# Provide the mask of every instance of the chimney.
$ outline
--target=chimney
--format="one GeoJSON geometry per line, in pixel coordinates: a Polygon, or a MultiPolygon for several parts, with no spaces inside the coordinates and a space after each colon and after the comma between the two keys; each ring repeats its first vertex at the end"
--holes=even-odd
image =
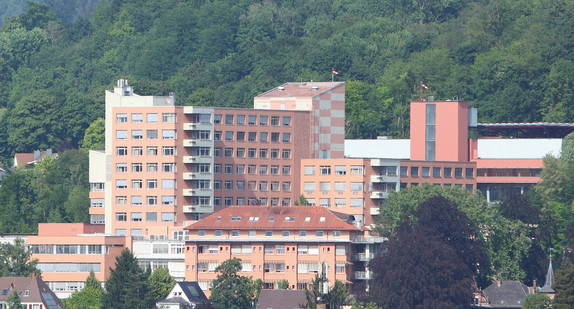
{"type": "Polygon", "coordinates": [[[40,156],[40,150],[35,150],[34,153],[34,160],[38,160],[40,156]]]}
{"type": "Polygon", "coordinates": [[[46,151],[46,155],[47,157],[52,156],[52,149],[47,149],[46,151]]]}
{"type": "Polygon", "coordinates": [[[500,287],[502,283],[501,280],[497,280],[497,286],[500,287]]]}

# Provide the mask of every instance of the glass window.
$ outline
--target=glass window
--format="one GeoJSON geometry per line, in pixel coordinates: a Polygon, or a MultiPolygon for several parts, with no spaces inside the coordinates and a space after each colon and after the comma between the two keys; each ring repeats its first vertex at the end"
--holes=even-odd
{"type": "Polygon", "coordinates": [[[143,185],[143,181],[140,179],[132,179],[131,184],[131,188],[134,189],[141,189],[143,185]]]}
{"type": "Polygon", "coordinates": [[[147,172],[157,172],[158,170],[158,163],[147,163],[147,172]]]}
{"type": "Polygon", "coordinates": [[[155,212],[146,212],[146,221],[149,222],[157,222],[157,213],[155,212]]]}
{"type": "Polygon", "coordinates": [[[271,165],[271,175],[279,175],[279,165],[271,165]]]}
{"type": "Polygon", "coordinates": [[[245,148],[237,148],[236,153],[236,157],[239,158],[244,158],[245,156],[245,148]]]}
{"type": "Polygon", "coordinates": [[[283,137],[282,141],[285,143],[289,143],[291,141],[290,138],[291,134],[289,133],[283,133],[283,137]]]}
{"type": "Polygon", "coordinates": [[[156,206],[158,201],[157,196],[147,196],[146,198],[146,202],[148,206],[156,206]]]}
{"type": "Polygon", "coordinates": [[[176,114],[174,113],[163,113],[162,116],[162,121],[165,123],[175,123],[176,121],[176,114]]]}
{"type": "Polygon", "coordinates": [[[116,182],[116,188],[119,189],[126,189],[127,187],[127,180],[125,179],[117,179],[116,182]]]}
{"type": "Polygon", "coordinates": [[[320,175],[330,175],[331,173],[331,167],[329,166],[320,166],[320,175]]]}
{"type": "Polygon", "coordinates": [[[119,156],[127,156],[127,147],[123,146],[119,146],[121,147],[116,147],[116,155],[119,156]]]}
{"type": "Polygon", "coordinates": [[[166,129],[162,130],[162,138],[165,139],[175,139],[176,135],[176,130],[172,129],[166,129]]]}
{"type": "Polygon", "coordinates": [[[429,177],[430,175],[430,168],[428,167],[422,167],[421,172],[422,177],[429,177]]]}
{"type": "Polygon", "coordinates": [[[418,167],[411,167],[411,177],[417,177],[419,176],[418,173],[419,175],[418,171],[418,167]]]}
{"type": "Polygon", "coordinates": [[[157,179],[147,179],[146,181],[146,185],[147,189],[156,189],[158,185],[157,179]]]}
{"type": "Polygon", "coordinates": [[[116,122],[119,123],[127,123],[128,119],[128,117],[126,113],[120,113],[116,114],[116,122]]]}
{"type": "Polygon", "coordinates": [[[449,167],[445,167],[443,170],[444,176],[443,174],[444,178],[451,178],[452,176],[452,168],[449,167]]]}
{"type": "Polygon", "coordinates": [[[291,182],[286,181],[288,182],[283,182],[282,185],[282,191],[286,192],[290,192],[291,190],[291,182]]]}
{"type": "Polygon", "coordinates": [[[316,187],[316,186],[315,182],[305,182],[304,185],[304,191],[310,193],[314,192],[316,187]]]}
{"type": "Polygon", "coordinates": [[[245,165],[243,164],[237,164],[236,167],[236,174],[245,174],[245,165]]]}
{"type": "Polygon", "coordinates": [[[239,131],[237,133],[237,141],[245,141],[245,132],[239,131]]]}
{"type": "Polygon", "coordinates": [[[142,123],[143,121],[143,114],[139,113],[134,113],[131,115],[132,121],[132,123],[142,123]]]}
{"type": "Polygon", "coordinates": [[[266,181],[260,181],[259,184],[259,190],[262,191],[267,191],[268,189],[268,182],[266,181]]]}
{"type": "Polygon", "coordinates": [[[279,142],[279,133],[277,132],[272,132],[271,135],[271,142],[279,142]]]}
{"type": "Polygon", "coordinates": [[[147,139],[150,140],[154,140],[158,138],[158,131],[156,130],[147,130],[146,133],[147,139]]]}
{"type": "Polygon", "coordinates": [[[281,168],[283,168],[283,172],[282,170],[283,175],[291,175],[291,166],[289,165],[285,165],[281,168]]]}
{"type": "Polygon", "coordinates": [[[466,168],[465,170],[465,174],[466,178],[472,178],[474,177],[473,168],[466,168]]]}
{"type": "Polygon", "coordinates": [[[120,173],[124,173],[127,172],[128,168],[127,169],[127,164],[125,163],[117,163],[116,166],[116,172],[120,173]]]}
{"type": "Polygon", "coordinates": [[[407,175],[408,167],[404,166],[401,166],[400,169],[400,177],[407,177],[407,175]]]}
{"type": "Polygon", "coordinates": [[[260,116],[260,125],[263,126],[267,126],[268,124],[268,116],[260,116]]]}
{"type": "Polygon", "coordinates": [[[439,167],[433,167],[433,177],[438,178],[440,178],[441,177],[440,172],[441,168],[439,167]]]}
{"type": "Polygon", "coordinates": [[[462,178],[462,168],[455,168],[455,178],[462,178]]]}
{"type": "Polygon", "coordinates": [[[131,221],[134,222],[141,222],[142,220],[142,213],[140,212],[132,212],[131,215],[131,221]]]}
{"type": "Polygon", "coordinates": [[[259,172],[260,175],[266,175],[268,171],[268,166],[266,165],[260,165],[259,172]]]}
{"type": "Polygon", "coordinates": [[[291,117],[289,116],[283,116],[283,126],[290,126],[291,124],[291,117]]]}
{"type": "Polygon", "coordinates": [[[279,149],[271,149],[271,158],[274,159],[278,159],[279,157],[279,149]]]}
{"type": "Polygon", "coordinates": [[[256,140],[256,138],[257,132],[248,132],[248,141],[251,142],[255,142],[256,140]]]}
{"type": "Polygon", "coordinates": [[[143,164],[141,163],[132,163],[132,172],[136,173],[143,172],[143,164]]]}
{"type": "Polygon", "coordinates": [[[135,146],[133,147],[132,148],[132,156],[142,156],[143,154],[143,148],[140,146],[135,146]]]}
{"type": "Polygon", "coordinates": [[[214,117],[214,124],[221,124],[222,115],[220,114],[215,114],[214,117]]]}
{"type": "Polygon", "coordinates": [[[342,165],[337,165],[334,167],[335,173],[335,175],[340,175],[338,176],[346,175],[346,166],[342,165]]]}
{"type": "Polygon", "coordinates": [[[304,166],[304,175],[315,175],[315,166],[304,166]]]}
{"type": "Polygon", "coordinates": [[[233,123],[234,115],[225,115],[225,124],[228,125],[232,125],[233,123]]]}
{"type": "Polygon", "coordinates": [[[237,125],[245,125],[245,115],[237,115],[237,125]]]}
{"type": "Polygon", "coordinates": [[[266,132],[260,132],[260,142],[268,142],[268,133],[266,132]]]}
{"type": "Polygon", "coordinates": [[[248,118],[249,125],[256,125],[256,117],[258,116],[254,115],[249,115],[248,118]]]}
{"type": "Polygon", "coordinates": [[[221,140],[221,136],[222,132],[220,131],[214,131],[214,139],[215,141],[219,141],[221,140]]]}
{"type": "Polygon", "coordinates": [[[116,130],[116,139],[121,140],[126,140],[127,138],[127,130],[116,130]]]}
{"type": "Polygon", "coordinates": [[[228,174],[233,174],[233,164],[225,164],[225,173],[228,174]]]}
{"type": "Polygon", "coordinates": [[[157,156],[158,152],[158,150],[157,146],[147,146],[147,151],[146,149],[147,156],[157,156]]]}
{"type": "Polygon", "coordinates": [[[147,117],[147,122],[150,123],[157,123],[158,121],[158,114],[156,113],[149,113],[145,116],[147,117]]]}
{"type": "Polygon", "coordinates": [[[225,140],[228,141],[233,141],[233,136],[234,132],[232,131],[226,131],[225,134],[225,140]]]}
{"type": "Polygon", "coordinates": [[[162,179],[162,189],[175,189],[175,183],[176,183],[175,179],[162,179]]]}
{"type": "Polygon", "coordinates": [[[271,125],[274,126],[279,126],[279,116],[272,116],[271,119],[271,125]]]}
{"type": "Polygon", "coordinates": [[[162,149],[162,155],[167,156],[175,156],[176,154],[176,147],[174,146],[163,146],[162,149]]]}
{"type": "Polygon", "coordinates": [[[162,196],[162,205],[175,205],[175,196],[162,196]]]}
{"type": "Polygon", "coordinates": [[[285,159],[290,159],[291,157],[290,158],[291,150],[289,149],[283,149],[282,154],[282,158],[285,159]]]}
{"type": "Polygon", "coordinates": [[[248,151],[248,157],[251,158],[256,158],[256,148],[249,148],[248,151]]]}
{"type": "Polygon", "coordinates": [[[162,222],[174,222],[175,218],[175,214],[171,212],[162,212],[162,222]]]}

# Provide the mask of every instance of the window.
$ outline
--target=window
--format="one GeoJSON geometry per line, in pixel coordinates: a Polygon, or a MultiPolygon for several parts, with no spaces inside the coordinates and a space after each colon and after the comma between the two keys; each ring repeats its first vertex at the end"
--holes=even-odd
{"type": "Polygon", "coordinates": [[[142,220],[142,213],[140,212],[132,212],[131,215],[131,221],[134,222],[141,222],[142,220]]]}
{"type": "Polygon", "coordinates": [[[175,156],[176,154],[176,147],[174,146],[163,146],[162,149],[162,155],[167,156],[175,156]]]}
{"type": "Polygon", "coordinates": [[[282,191],[285,192],[290,192],[291,190],[291,182],[290,182],[287,181],[282,183],[282,191]]]}
{"type": "Polygon", "coordinates": [[[416,177],[420,176],[418,174],[418,167],[411,167],[411,177],[416,177]]]}
{"type": "Polygon", "coordinates": [[[407,175],[408,167],[402,166],[400,168],[400,177],[407,177],[407,175]]]}
{"type": "Polygon", "coordinates": [[[148,113],[146,116],[148,124],[149,123],[157,123],[158,121],[158,114],[156,113],[148,113]]]}
{"type": "Polygon", "coordinates": [[[245,182],[243,181],[239,181],[239,179],[236,183],[236,189],[242,191],[245,189],[245,182]]]}
{"type": "Polygon", "coordinates": [[[260,116],[260,125],[263,126],[267,126],[268,124],[268,116],[260,116]]]}
{"type": "Polygon", "coordinates": [[[473,172],[473,168],[466,168],[465,170],[465,174],[466,178],[472,178],[474,177],[473,172]]]}
{"type": "Polygon", "coordinates": [[[268,166],[266,165],[260,165],[259,172],[260,175],[266,175],[268,172],[268,166]]]}
{"type": "Polygon", "coordinates": [[[279,126],[279,116],[272,116],[271,119],[271,125],[274,126],[279,126]]]}
{"type": "Polygon", "coordinates": [[[279,165],[271,165],[271,175],[279,175],[279,165]]]}
{"type": "Polygon", "coordinates": [[[262,191],[267,191],[268,186],[268,182],[266,181],[260,181],[259,184],[259,190],[262,191]]]}
{"type": "Polygon", "coordinates": [[[256,140],[256,134],[258,133],[254,132],[248,132],[248,141],[251,142],[255,142],[256,140]]]}
{"type": "Polygon", "coordinates": [[[283,137],[282,141],[285,143],[289,143],[291,141],[290,137],[292,135],[289,133],[283,133],[283,137]]]}
{"type": "Polygon", "coordinates": [[[289,149],[283,149],[282,154],[282,158],[284,159],[288,159],[292,158],[290,156],[291,150],[289,149]]]}
{"type": "Polygon", "coordinates": [[[147,146],[146,150],[147,156],[157,156],[158,152],[158,150],[157,146],[147,146]]]}
{"type": "Polygon", "coordinates": [[[260,142],[268,142],[268,133],[266,132],[261,132],[260,135],[260,142]]]}
{"type": "Polygon", "coordinates": [[[440,176],[440,172],[441,168],[439,167],[433,167],[433,177],[438,178],[442,177],[440,176]]]}
{"type": "Polygon", "coordinates": [[[291,175],[291,166],[289,165],[285,165],[282,167],[282,171],[283,175],[291,175]]]}
{"type": "Polygon", "coordinates": [[[157,172],[158,170],[158,163],[147,163],[147,172],[157,172]]]}
{"type": "Polygon", "coordinates": [[[127,156],[127,147],[123,146],[119,146],[121,147],[116,147],[116,155],[119,156],[127,156]]]}
{"type": "Polygon", "coordinates": [[[351,182],[350,184],[350,188],[351,192],[362,192],[363,190],[363,183],[361,182],[351,182]]]}
{"type": "Polygon", "coordinates": [[[329,182],[320,182],[319,186],[319,190],[322,192],[330,192],[331,190],[331,183],[329,182]]]}
{"type": "Polygon", "coordinates": [[[275,142],[273,143],[279,142],[279,133],[277,132],[272,132],[271,135],[271,142],[275,142]]]}
{"type": "Polygon", "coordinates": [[[268,154],[268,149],[263,148],[261,149],[260,149],[259,153],[260,151],[260,153],[259,157],[262,158],[267,158],[268,154]]]}
{"type": "Polygon", "coordinates": [[[310,193],[314,192],[316,187],[315,184],[315,182],[305,182],[304,185],[304,191],[310,193]]]}
{"type": "Polygon", "coordinates": [[[214,164],[214,173],[216,174],[220,174],[221,172],[221,164],[214,164]]]}
{"type": "Polygon", "coordinates": [[[248,157],[251,158],[256,158],[256,148],[249,148],[248,151],[248,157]]]}
{"type": "Polygon", "coordinates": [[[421,173],[422,177],[429,177],[430,175],[430,168],[428,167],[422,167],[421,169],[421,173]]]}
{"type": "Polygon", "coordinates": [[[328,198],[321,198],[320,200],[319,198],[319,202],[320,206],[327,208],[331,207],[330,206],[330,199],[328,198]]]}
{"type": "Polygon", "coordinates": [[[364,170],[363,166],[351,166],[350,169],[350,174],[353,175],[363,175],[364,170]]]}
{"type": "Polygon", "coordinates": [[[159,186],[158,185],[157,179],[147,179],[146,184],[147,189],[155,189],[159,186]]]}
{"type": "Polygon", "coordinates": [[[342,176],[342,175],[346,175],[346,166],[342,165],[336,165],[334,168],[335,172],[335,175],[342,176]]]}
{"type": "Polygon", "coordinates": [[[116,182],[116,188],[119,189],[126,189],[127,187],[127,180],[123,179],[117,179],[116,182]]]}
{"type": "Polygon", "coordinates": [[[245,165],[243,164],[237,164],[236,167],[236,174],[245,174],[245,165]]]}
{"type": "Polygon", "coordinates": [[[174,222],[175,218],[175,214],[171,212],[162,212],[162,222],[174,222]]]}
{"type": "Polygon", "coordinates": [[[134,189],[141,189],[143,184],[143,181],[140,179],[132,179],[131,184],[131,188],[134,189]]]}
{"type": "Polygon", "coordinates": [[[233,190],[233,180],[225,180],[225,190],[233,190]]]}
{"type": "Polygon", "coordinates": [[[363,199],[357,198],[351,198],[350,201],[350,206],[353,207],[358,208],[362,208],[363,206],[363,199]]]}
{"type": "Polygon", "coordinates": [[[233,164],[225,164],[225,173],[228,174],[233,174],[233,164]]]}
{"type": "Polygon", "coordinates": [[[256,169],[256,165],[248,165],[248,174],[255,174],[257,173],[256,169]]]}
{"type": "Polygon", "coordinates": [[[271,158],[274,159],[278,159],[279,157],[279,149],[271,149],[271,158]]]}
{"type": "Polygon", "coordinates": [[[232,125],[233,123],[234,115],[225,115],[225,124],[228,125],[232,125]]]}
{"type": "Polygon", "coordinates": [[[116,205],[119,206],[123,206],[127,205],[127,196],[116,196],[116,205]]]}
{"type": "Polygon", "coordinates": [[[462,178],[462,168],[455,168],[455,178],[462,178]]]}
{"type": "Polygon", "coordinates": [[[127,123],[128,119],[128,118],[127,114],[123,113],[119,113],[117,114],[116,115],[116,122],[119,123],[127,123]]]}
{"type": "Polygon", "coordinates": [[[132,163],[132,172],[137,173],[144,171],[143,170],[143,164],[141,163],[132,163]]]}
{"type": "Polygon", "coordinates": [[[175,139],[176,135],[176,130],[172,129],[165,129],[163,130],[162,131],[162,139],[167,139],[171,140],[175,139]]]}
{"type": "Polygon", "coordinates": [[[225,148],[225,157],[233,157],[233,148],[225,148]]]}
{"type": "MultiPolygon", "coordinates": [[[[273,236],[273,231],[266,231],[265,234],[265,236],[269,237],[273,236]]],[[[266,247],[267,249],[267,246],[266,247]]]]}
{"type": "Polygon", "coordinates": [[[291,124],[291,117],[289,116],[283,116],[283,126],[290,126],[291,124]]]}
{"type": "Polygon", "coordinates": [[[116,139],[121,140],[126,140],[127,138],[127,130],[117,130],[116,133],[116,139]]]}
{"type": "Polygon", "coordinates": [[[278,192],[279,190],[279,181],[271,181],[271,191],[278,192]]]}
{"type": "Polygon", "coordinates": [[[331,173],[331,167],[329,166],[320,166],[320,175],[330,175],[331,173]]]}
{"type": "Polygon", "coordinates": [[[239,158],[244,158],[245,156],[245,148],[237,148],[236,153],[236,157],[239,158]]]}
{"type": "Polygon", "coordinates": [[[324,232],[322,231],[316,231],[316,236],[319,237],[323,237],[324,236],[324,232]]]}
{"type": "Polygon", "coordinates": [[[117,212],[115,213],[116,221],[119,222],[126,222],[127,220],[127,213],[125,212],[117,212]]]}
{"type": "Polygon", "coordinates": [[[245,125],[245,115],[237,115],[237,125],[245,125]]]}
{"type": "Polygon", "coordinates": [[[256,189],[256,181],[248,181],[248,190],[251,191],[255,191],[256,189]]]}
{"type": "Polygon", "coordinates": [[[162,205],[166,206],[169,205],[175,205],[175,196],[162,196],[162,205]]]}
{"type": "Polygon", "coordinates": [[[146,202],[148,206],[156,206],[157,204],[157,196],[147,196],[146,198],[146,202]]]}
{"type": "Polygon", "coordinates": [[[233,136],[234,132],[232,131],[225,131],[225,141],[233,141],[233,136]]]}
{"type": "Polygon", "coordinates": [[[176,183],[175,179],[162,179],[162,189],[175,189],[175,185],[176,183]]]}
{"type": "Polygon", "coordinates": [[[132,148],[132,156],[142,156],[143,154],[143,148],[140,146],[135,146],[133,147],[132,148]]]}
{"type": "Polygon", "coordinates": [[[245,141],[245,132],[239,131],[237,133],[237,141],[245,141]]]}
{"type": "Polygon", "coordinates": [[[219,141],[221,140],[221,136],[222,132],[220,131],[214,131],[214,139],[215,141],[219,141]]]}
{"type": "Polygon", "coordinates": [[[315,175],[315,166],[304,166],[304,175],[315,175]]]}
{"type": "Polygon", "coordinates": [[[127,172],[127,164],[125,163],[117,163],[116,166],[116,172],[119,173],[123,173],[127,172]]]}
{"type": "Polygon", "coordinates": [[[140,140],[143,139],[143,130],[133,130],[131,131],[132,135],[132,139],[136,140],[140,140]]]}
{"type": "Polygon", "coordinates": [[[344,198],[335,198],[335,207],[339,208],[343,208],[346,207],[346,199],[344,198]]]}
{"type": "Polygon", "coordinates": [[[346,182],[335,182],[335,191],[338,192],[345,192],[346,190],[346,182]]]}
{"type": "MultiPolygon", "coordinates": [[[[300,231],[299,234],[300,237],[306,237],[307,236],[307,232],[305,231],[300,231]]],[[[307,247],[306,245],[305,247],[307,247]]]]}
{"type": "Polygon", "coordinates": [[[134,113],[131,115],[132,121],[132,123],[142,123],[143,121],[143,114],[139,113],[134,113]]]}
{"type": "Polygon", "coordinates": [[[174,113],[163,113],[162,116],[162,121],[165,123],[175,123],[176,121],[176,114],[174,113]]]}
{"type": "Polygon", "coordinates": [[[146,221],[149,222],[157,222],[157,213],[155,212],[146,212],[146,221]]]}
{"type": "Polygon", "coordinates": [[[249,125],[256,125],[256,117],[258,116],[254,115],[249,115],[248,117],[248,121],[249,125]]]}
{"type": "Polygon", "coordinates": [[[448,167],[445,167],[443,171],[444,175],[443,174],[444,178],[451,178],[452,176],[452,168],[448,167]]]}
{"type": "Polygon", "coordinates": [[[221,124],[222,115],[220,114],[215,114],[214,117],[214,124],[221,124]]]}
{"type": "Polygon", "coordinates": [[[221,154],[222,148],[218,147],[215,147],[214,150],[214,157],[221,157],[221,154]]]}

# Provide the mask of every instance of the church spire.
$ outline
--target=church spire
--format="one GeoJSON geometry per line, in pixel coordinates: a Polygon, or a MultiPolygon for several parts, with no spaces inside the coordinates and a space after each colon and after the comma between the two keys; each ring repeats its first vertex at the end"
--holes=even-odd
{"type": "Polygon", "coordinates": [[[544,293],[555,293],[555,290],[552,289],[552,285],[554,284],[554,274],[552,264],[552,254],[551,256],[552,249],[550,249],[550,258],[549,265],[546,277],[546,281],[543,287],[541,288],[540,288],[539,292],[544,293]]]}

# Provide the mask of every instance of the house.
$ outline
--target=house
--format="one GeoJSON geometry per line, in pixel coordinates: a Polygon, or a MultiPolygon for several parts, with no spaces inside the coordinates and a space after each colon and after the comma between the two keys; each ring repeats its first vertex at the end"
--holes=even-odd
{"type": "Polygon", "coordinates": [[[260,294],[256,308],[257,309],[293,309],[300,308],[299,304],[306,304],[307,300],[306,299],[305,290],[287,290],[283,289],[269,290],[263,289],[260,294]]]}
{"type": "Polygon", "coordinates": [[[0,308],[6,308],[6,300],[16,291],[20,297],[21,303],[25,308],[36,309],[56,309],[62,307],[62,303],[60,300],[52,291],[40,277],[0,277],[0,308]]]}
{"type": "Polygon", "coordinates": [[[27,165],[34,165],[41,161],[47,157],[57,158],[58,154],[57,153],[53,153],[52,149],[48,149],[44,151],[37,150],[32,153],[15,153],[14,157],[13,166],[15,168],[23,168],[27,165]]]}
{"type": "Polygon", "coordinates": [[[157,301],[156,305],[158,308],[169,309],[194,309],[211,308],[211,304],[199,286],[197,282],[184,281],[182,282],[177,282],[168,295],[167,298],[157,301]]]}
{"type": "Polygon", "coordinates": [[[533,293],[533,290],[521,282],[519,281],[497,281],[482,291],[482,295],[478,296],[475,296],[476,301],[472,308],[496,308],[501,309],[522,308],[522,305],[526,296],[533,293]]]}

